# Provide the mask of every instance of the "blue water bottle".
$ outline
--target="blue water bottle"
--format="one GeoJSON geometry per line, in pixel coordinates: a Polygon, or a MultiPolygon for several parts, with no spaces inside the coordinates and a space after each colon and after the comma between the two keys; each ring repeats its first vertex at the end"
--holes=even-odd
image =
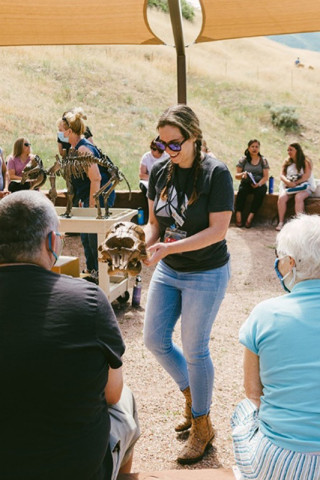
{"type": "Polygon", "coordinates": [[[144,225],[144,212],[142,208],[140,206],[138,209],[137,219],[138,225],[144,225]]]}
{"type": "Polygon", "coordinates": [[[272,194],[274,191],[274,177],[272,176],[270,176],[269,181],[269,194],[272,194]]]}

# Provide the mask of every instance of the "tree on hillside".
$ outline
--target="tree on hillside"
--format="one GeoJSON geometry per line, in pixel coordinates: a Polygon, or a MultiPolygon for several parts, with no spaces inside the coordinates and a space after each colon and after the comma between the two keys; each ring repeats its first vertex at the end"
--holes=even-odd
{"type": "MultiPolygon", "coordinates": [[[[181,2],[182,16],[186,19],[190,21],[193,21],[195,14],[194,7],[190,4],[189,4],[187,0],[181,0],[181,2]]],[[[169,11],[167,0],[148,0],[148,6],[152,8],[157,8],[162,11],[166,13],[170,12],[169,11]]]]}

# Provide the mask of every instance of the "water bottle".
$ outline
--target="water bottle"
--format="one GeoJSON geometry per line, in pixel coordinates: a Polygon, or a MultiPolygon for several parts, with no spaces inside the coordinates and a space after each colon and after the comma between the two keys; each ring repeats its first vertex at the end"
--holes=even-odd
{"type": "Polygon", "coordinates": [[[144,225],[144,212],[142,208],[140,206],[138,209],[137,219],[138,225],[144,225]]]}
{"type": "Polygon", "coordinates": [[[137,307],[140,305],[141,297],[142,286],[141,281],[142,283],[141,276],[139,275],[137,275],[134,287],[133,288],[132,301],[132,305],[133,307],[137,307]]]}
{"type": "Polygon", "coordinates": [[[269,194],[272,194],[274,191],[274,177],[272,176],[270,176],[269,181],[269,194]]]}

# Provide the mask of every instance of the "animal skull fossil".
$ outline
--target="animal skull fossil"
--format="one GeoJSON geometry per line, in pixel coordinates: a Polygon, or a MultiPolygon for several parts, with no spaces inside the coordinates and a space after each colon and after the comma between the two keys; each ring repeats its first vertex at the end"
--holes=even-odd
{"type": "Polygon", "coordinates": [[[114,224],[107,234],[104,242],[100,245],[98,249],[101,253],[102,258],[98,260],[102,262],[108,263],[109,267],[108,271],[109,275],[114,275],[118,273],[127,273],[130,275],[134,276],[140,273],[142,266],[140,260],[147,258],[145,239],[145,235],[143,229],[139,226],[131,222],[119,222],[114,224]]]}

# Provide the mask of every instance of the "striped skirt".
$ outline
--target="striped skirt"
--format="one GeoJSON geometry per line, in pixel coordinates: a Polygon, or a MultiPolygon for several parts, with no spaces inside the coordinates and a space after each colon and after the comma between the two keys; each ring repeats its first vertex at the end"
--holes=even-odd
{"type": "Polygon", "coordinates": [[[307,454],[284,449],[275,445],[259,430],[258,415],[258,410],[254,404],[249,400],[245,399],[237,406],[231,419],[234,454],[237,466],[241,473],[243,479],[260,480],[320,480],[320,455],[307,454]]]}

